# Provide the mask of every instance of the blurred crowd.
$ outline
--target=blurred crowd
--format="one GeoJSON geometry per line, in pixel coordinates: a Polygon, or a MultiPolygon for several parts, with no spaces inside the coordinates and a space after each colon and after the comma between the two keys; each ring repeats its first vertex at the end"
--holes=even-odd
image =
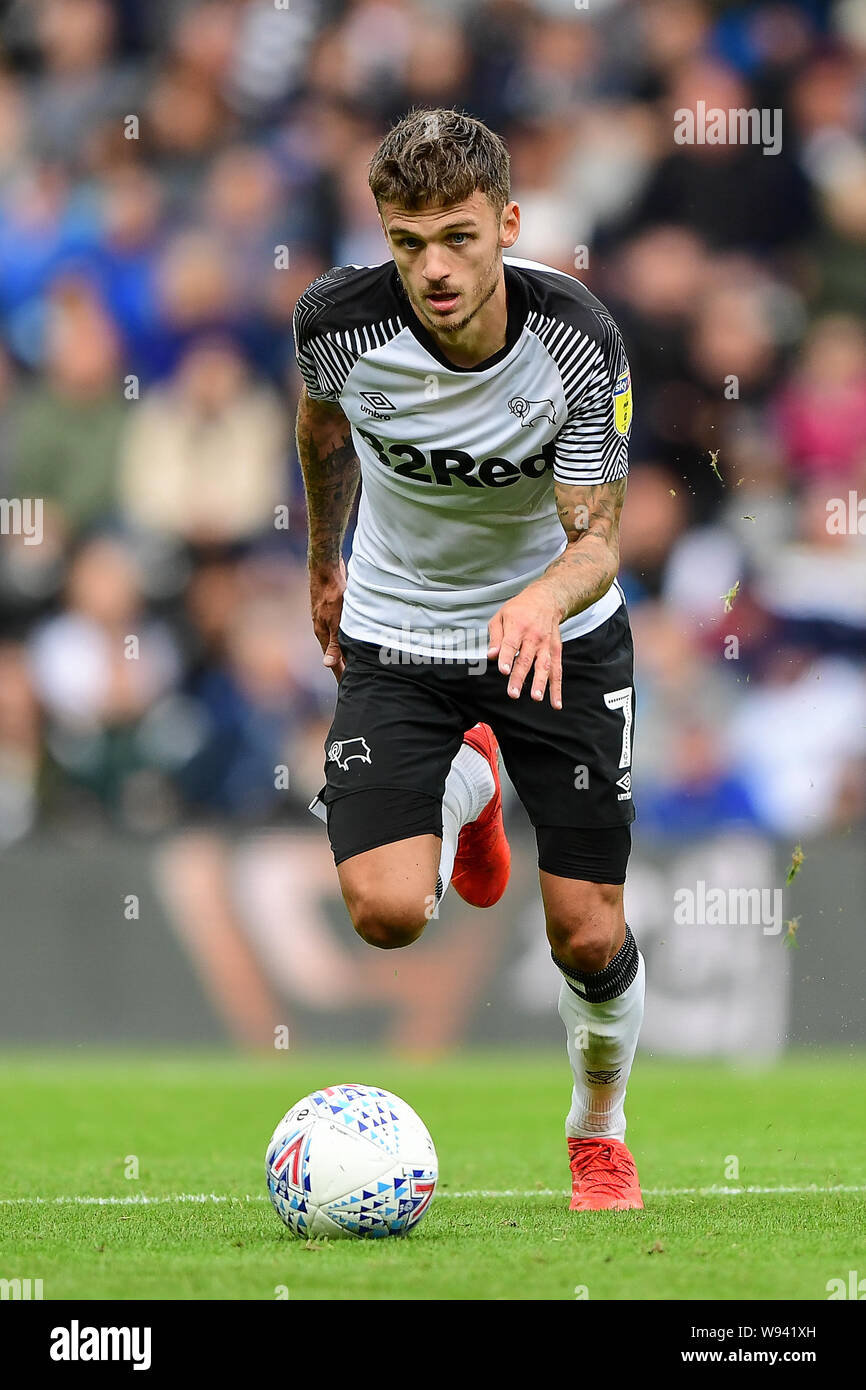
{"type": "Polygon", "coordinates": [[[334,264],[380,262],[388,256],[365,177],[370,156],[389,123],[414,104],[464,106],[508,139],[524,226],[517,252],[579,275],[619,319],[631,360],[636,403],[622,568],[638,652],[636,797],[642,834],[676,837],[738,823],[797,838],[863,820],[866,741],[866,546],[856,524],[866,485],[866,15],[863,0],[786,0],[728,4],[700,0],[207,0],[6,0],[0,29],[0,498],[42,498],[41,536],[0,535],[0,844],[10,845],[37,828],[111,823],[141,833],[199,820],[242,825],[298,820],[321,779],[322,744],[335,694],[308,620],[303,492],[291,431],[299,383],[290,328],[293,303],[311,279],[334,264]],[[674,111],[705,106],[782,110],[782,148],[772,156],[753,144],[677,144],[674,111]],[[835,501],[848,520],[830,525],[835,501]]]}

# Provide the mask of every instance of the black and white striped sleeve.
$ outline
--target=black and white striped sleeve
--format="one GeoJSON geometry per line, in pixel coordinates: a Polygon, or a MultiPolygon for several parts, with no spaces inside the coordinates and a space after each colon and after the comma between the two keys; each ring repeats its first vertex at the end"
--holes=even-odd
{"type": "Polygon", "coordinates": [[[323,321],[332,304],[328,283],[345,276],[345,268],[337,268],[313,282],[299,297],[293,314],[293,328],[297,363],[309,395],[313,400],[337,403],[348,375],[357,359],[357,353],[351,351],[331,332],[326,332],[323,321]]]}
{"type": "Polygon", "coordinates": [[[567,418],[555,441],[554,479],[566,485],[594,485],[623,479],[628,473],[628,444],[632,414],[632,401],[629,365],[618,328],[608,314],[594,311],[595,331],[588,333],[576,329],[559,337],[554,352],[560,371],[568,409],[567,418]]]}

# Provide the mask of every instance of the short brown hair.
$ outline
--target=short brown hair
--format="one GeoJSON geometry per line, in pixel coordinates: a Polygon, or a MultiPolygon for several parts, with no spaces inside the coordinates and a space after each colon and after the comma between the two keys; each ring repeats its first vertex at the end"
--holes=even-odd
{"type": "Polygon", "coordinates": [[[457,110],[440,108],[415,108],[387,133],[371,161],[369,183],[377,203],[390,202],[414,212],[429,203],[448,205],[466,200],[478,189],[486,195],[499,214],[510,197],[510,159],[503,141],[481,121],[457,110]]]}

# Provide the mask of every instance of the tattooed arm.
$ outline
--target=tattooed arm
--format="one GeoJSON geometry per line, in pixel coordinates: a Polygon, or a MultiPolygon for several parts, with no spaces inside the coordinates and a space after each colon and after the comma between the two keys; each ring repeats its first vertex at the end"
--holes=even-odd
{"type": "Polygon", "coordinates": [[[568,542],[565,549],[546,571],[543,579],[550,582],[562,603],[562,621],[580,612],[602,597],[612,585],[619,566],[619,538],[620,518],[626,490],[626,479],[590,486],[555,484],[556,508],[568,542]]]}
{"type": "Polygon", "coordinates": [[[297,448],[304,479],[308,519],[308,563],[310,578],[311,612],[315,632],[324,653],[324,664],[333,670],[338,682],[342,677],[344,664],[337,638],[346,581],[345,566],[341,556],[341,546],[360,478],[360,466],[352,443],[350,425],[339,406],[312,399],[304,388],[299,401],[296,430],[297,448]]]}
{"type": "Polygon", "coordinates": [[[552,707],[562,709],[560,623],[590,606],[604,595],[613,583],[619,563],[619,527],[627,480],[589,486],[555,484],[557,510],[568,541],[564,550],[540,577],[498,611],[491,621],[488,657],[499,656],[499,671],[510,676],[507,693],[516,699],[533,664],[532,699],[541,700],[549,683],[552,707]]]}

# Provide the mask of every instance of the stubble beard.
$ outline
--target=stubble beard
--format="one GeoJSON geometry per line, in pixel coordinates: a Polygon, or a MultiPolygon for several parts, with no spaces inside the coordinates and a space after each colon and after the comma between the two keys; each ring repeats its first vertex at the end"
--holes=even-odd
{"type": "Polygon", "coordinates": [[[482,293],[478,303],[466,316],[454,323],[431,322],[426,312],[424,316],[430,328],[438,334],[454,335],[465,329],[493,296],[498,288],[501,265],[501,257],[497,255],[489,267],[488,277],[483,283],[482,293]]]}

